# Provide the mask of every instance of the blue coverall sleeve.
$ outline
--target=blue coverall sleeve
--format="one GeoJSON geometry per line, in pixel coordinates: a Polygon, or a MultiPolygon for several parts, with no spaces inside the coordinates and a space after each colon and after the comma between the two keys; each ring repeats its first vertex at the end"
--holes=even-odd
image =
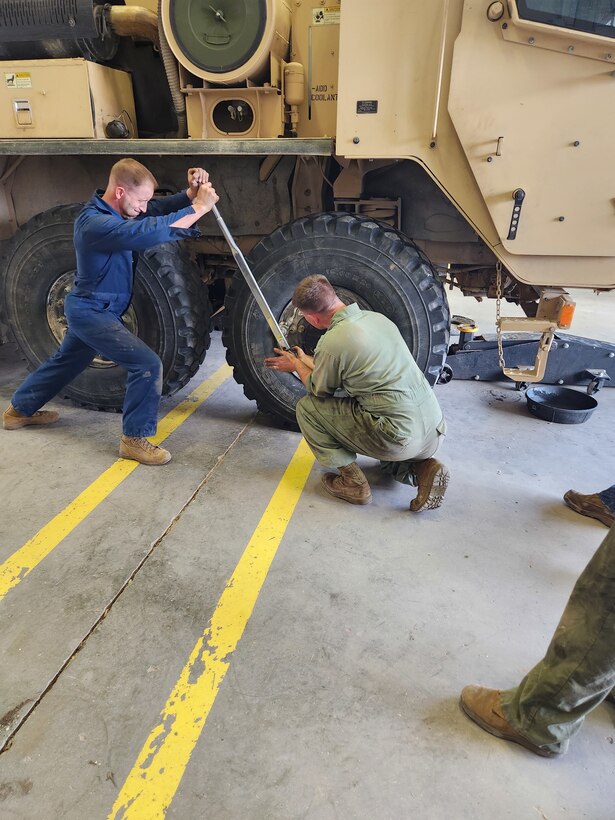
{"type": "Polygon", "coordinates": [[[199,237],[200,231],[193,229],[170,228],[171,224],[185,216],[194,214],[194,210],[189,206],[173,213],[162,216],[128,220],[120,220],[112,215],[102,214],[89,218],[82,228],[81,233],[82,240],[94,250],[109,252],[126,250],[138,252],[169,241],[175,241],[190,237],[199,237]]]}
{"type": "Polygon", "coordinates": [[[184,191],[169,196],[156,198],[149,201],[146,213],[146,217],[154,217],[166,215],[176,212],[191,205],[191,200],[184,191]]]}

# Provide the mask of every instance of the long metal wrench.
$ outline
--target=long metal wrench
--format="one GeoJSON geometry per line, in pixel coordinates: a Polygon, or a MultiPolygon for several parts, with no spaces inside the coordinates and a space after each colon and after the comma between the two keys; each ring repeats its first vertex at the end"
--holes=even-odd
{"type": "Polygon", "coordinates": [[[290,346],[281,328],[271,310],[265,298],[248,265],[242,252],[235,241],[215,204],[212,211],[225,238],[231,250],[233,256],[264,317],[280,348],[284,350],[290,350],[290,346]]]}

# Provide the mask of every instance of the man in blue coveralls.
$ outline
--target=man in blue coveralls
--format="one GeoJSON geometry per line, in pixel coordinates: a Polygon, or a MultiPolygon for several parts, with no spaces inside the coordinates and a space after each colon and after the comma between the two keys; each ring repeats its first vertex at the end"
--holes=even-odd
{"type": "Polygon", "coordinates": [[[152,200],[157,183],[148,169],[134,159],[122,159],[112,167],[106,190],[97,192],[84,207],[76,219],[74,233],[77,266],[74,287],[65,300],[68,329],[59,349],[23,382],[12,397],[11,403],[3,415],[3,429],[13,430],[32,425],[45,425],[58,421],[59,415],[56,411],[40,411],[41,407],[87,367],[98,353],[126,369],[128,373],[123,411],[123,434],[120,441],[120,456],[150,465],[166,464],[172,458],[170,453],[147,440],[155,434],[162,383],[162,364],[159,356],[122,324],[121,317],[132,299],[133,279],[133,254],[163,243],[201,235],[191,227],[219,201],[205,171],[200,168],[189,168],[187,191],[163,198],[152,200]]]}

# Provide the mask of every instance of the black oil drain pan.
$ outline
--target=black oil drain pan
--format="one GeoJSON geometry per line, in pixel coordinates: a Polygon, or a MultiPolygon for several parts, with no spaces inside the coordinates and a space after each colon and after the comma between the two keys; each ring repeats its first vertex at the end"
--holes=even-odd
{"type": "Polygon", "coordinates": [[[551,422],[566,424],[576,424],[584,422],[589,418],[598,405],[597,400],[585,393],[565,387],[540,385],[526,389],[526,398],[529,412],[541,419],[551,422]]]}

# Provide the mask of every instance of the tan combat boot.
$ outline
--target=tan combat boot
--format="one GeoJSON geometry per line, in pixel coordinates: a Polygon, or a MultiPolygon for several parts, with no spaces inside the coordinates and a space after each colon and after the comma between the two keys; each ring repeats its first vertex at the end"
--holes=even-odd
{"type": "Polygon", "coordinates": [[[7,430],[13,430],[28,426],[38,426],[47,425],[57,422],[60,414],[55,411],[37,411],[30,416],[24,415],[18,411],[10,404],[3,414],[3,427],[7,430]]]}
{"type": "Polygon", "coordinates": [[[119,453],[122,458],[131,459],[146,465],[163,465],[167,463],[171,460],[171,453],[165,449],[153,444],[145,437],[129,437],[122,434],[120,442],[119,453]]]}
{"type": "Polygon", "coordinates": [[[559,753],[537,745],[516,730],[508,721],[504,715],[500,701],[501,691],[478,686],[472,685],[464,688],[461,693],[460,704],[466,715],[486,731],[499,738],[514,742],[542,757],[556,757],[559,753]]]}
{"type": "Polygon", "coordinates": [[[565,493],[564,498],[565,504],[578,513],[598,520],[606,526],[611,527],[615,522],[615,516],[604,503],[598,494],[589,494],[585,495],[570,489],[565,493]]]}
{"type": "Polygon", "coordinates": [[[362,505],[369,504],[372,500],[371,490],[364,474],[355,462],[346,466],[338,468],[340,473],[339,475],[332,473],[326,473],[322,478],[322,482],[327,492],[350,503],[362,505]]]}
{"type": "Polygon", "coordinates": [[[418,489],[417,496],[410,502],[410,510],[416,512],[422,509],[436,509],[441,505],[450,477],[448,469],[440,462],[433,457],[424,461],[416,462],[414,468],[418,489]]]}

